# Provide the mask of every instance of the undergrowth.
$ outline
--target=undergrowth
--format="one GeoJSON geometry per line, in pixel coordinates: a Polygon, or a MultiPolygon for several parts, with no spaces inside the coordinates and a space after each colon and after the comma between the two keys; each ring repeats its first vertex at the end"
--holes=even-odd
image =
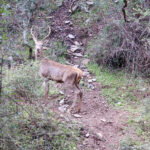
{"type": "Polygon", "coordinates": [[[132,138],[128,138],[130,139],[127,139],[123,141],[122,142],[120,146],[119,150],[150,150],[150,147],[149,149],[150,145],[150,144],[147,144],[141,145],[141,142],[135,142],[132,138]]]}
{"type": "Polygon", "coordinates": [[[124,132],[127,133],[131,131],[132,129],[133,131],[138,138],[133,139],[133,141],[131,144],[127,139],[124,141],[122,141],[120,150],[149,150],[148,146],[146,146],[150,144],[150,138],[149,140],[150,134],[150,108],[149,110],[150,104],[150,98],[148,95],[150,91],[149,84],[147,80],[139,77],[137,78],[131,77],[133,76],[128,73],[124,71],[113,71],[97,65],[97,64],[92,63],[87,66],[90,72],[94,73],[98,82],[100,82],[102,88],[101,92],[103,96],[107,99],[109,103],[119,109],[122,109],[128,111],[130,113],[126,128],[124,132]],[[140,147],[139,144],[139,139],[140,141],[140,147]]]}
{"type": "Polygon", "coordinates": [[[0,117],[0,126],[1,130],[0,137],[0,149],[3,150],[36,150],[38,149],[43,150],[47,149],[47,150],[51,149],[52,150],[68,150],[77,149],[76,147],[76,143],[78,139],[78,129],[74,124],[68,123],[62,123],[58,120],[57,116],[52,113],[51,113],[49,109],[40,105],[22,104],[20,104],[17,100],[11,99],[6,99],[5,97],[5,101],[2,102],[0,114],[4,114],[5,111],[5,115],[0,117]]]}
{"type": "Polygon", "coordinates": [[[123,71],[117,72],[119,71],[111,71],[108,69],[100,67],[96,64],[89,64],[88,67],[89,71],[93,72],[96,75],[97,81],[101,83],[102,85],[102,94],[108,99],[109,103],[110,103],[117,106],[118,105],[122,106],[122,105],[126,104],[135,103],[140,103],[142,99],[148,90],[148,89],[143,87],[144,83],[145,84],[143,80],[138,78],[136,79],[131,76],[123,71]]]}
{"type": "MultiPolygon", "coordinates": [[[[63,121],[63,123],[60,121],[58,116],[53,114],[50,107],[42,104],[42,98],[44,93],[42,84],[43,80],[38,74],[39,62],[31,62],[24,64],[20,65],[10,70],[4,70],[5,74],[5,77],[3,81],[3,96],[0,102],[0,130],[1,128],[0,137],[0,149],[3,150],[39,150],[37,149],[44,150],[70,150],[77,149],[76,145],[79,140],[78,137],[78,133],[79,127],[72,123],[63,121]]],[[[58,95],[59,91],[51,86],[50,91],[50,95],[58,95]]]]}

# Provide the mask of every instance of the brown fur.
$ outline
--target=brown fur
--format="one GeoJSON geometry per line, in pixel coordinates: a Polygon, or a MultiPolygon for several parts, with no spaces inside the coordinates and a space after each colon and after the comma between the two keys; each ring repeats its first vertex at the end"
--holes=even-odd
{"type": "Polygon", "coordinates": [[[64,84],[68,86],[68,85],[72,87],[72,88],[75,92],[77,95],[76,101],[75,99],[71,107],[71,110],[76,104],[79,96],[79,99],[77,111],[80,112],[82,99],[82,93],[78,85],[82,77],[82,71],[79,69],[72,66],[61,64],[51,60],[44,58],[41,63],[39,72],[41,77],[43,77],[45,82],[45,94],[44,98],[45,100],[46,101],[48,97],[49,87],[49,80],[55,81],[61,83],[66,83],[64,84]]]}
{"type": "Polygon", "coordinates": [[[72,66],[61,64],[51,60],[44,58],[46,59],[42,60],[40,67],[40,74],[41,76],[50,80],[53,80],[59,82],[63,82],[63,83],[67,81],[71,83],[72,84],[78,84],[82,76],[82,71],[79,69],[72,66]],[[76,79],[75,77],[76,75],[76,79]]]}

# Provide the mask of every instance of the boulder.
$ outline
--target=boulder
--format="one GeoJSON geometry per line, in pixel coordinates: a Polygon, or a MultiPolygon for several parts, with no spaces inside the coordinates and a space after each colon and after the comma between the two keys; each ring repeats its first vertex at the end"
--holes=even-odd
{"type": "Polygon", "coordinates": [[[76,45],[71,45],[70,51],[73,52],[77,52],[75,51],[81,50],[80,46],[76,45]]]}

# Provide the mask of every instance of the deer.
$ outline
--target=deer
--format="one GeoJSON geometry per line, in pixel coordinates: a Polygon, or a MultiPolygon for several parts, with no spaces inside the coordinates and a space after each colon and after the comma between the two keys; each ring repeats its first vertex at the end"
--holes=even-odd
{"type": "Polygon", "coordinates": [[[72,104],[69,110],[68,109],[69,114],[76,105],[77,105],[77,109],[76,112],[79,113],[81,109],[82,100],[82,96],[83,94],[79,86],[80,81],[82,77],[83,73],[80,69],[73,66],[69,65],[62,64],[55,61],[49,59],[44,56],[43,51],[45,49],[47,49],[48,48],[43,46],[45,41],[45,39],[47,39],[51,33],[51,29],[49,26],[49,31],[46,37],[45,36],[42,40],[38,40],[36,36],[34,35],[33,31],[33,27],[31,27],[31,33],[33,40],[35,44],[35,57],[37,61],[39,56],[41,61],[39,69],[39,74],[44,80],[44,99],[45,103],[46,103],[48,99],[49,89],[49,80],[54,81],[58,83],[64,83],[63,88],[68,87],[72,88],[74,92],[76,95],[76,99],[74,99],[72,104]],[[78,101],[78,105],[77,103],[78,101]]]}

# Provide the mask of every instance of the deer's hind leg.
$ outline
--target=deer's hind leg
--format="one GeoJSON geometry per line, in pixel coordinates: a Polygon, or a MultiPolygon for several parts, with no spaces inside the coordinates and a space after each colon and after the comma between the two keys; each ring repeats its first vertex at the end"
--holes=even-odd
{"type": "Polygon", "coordinates": [[[81,90],[78,85],[79,84],[74,85],[76,86],[77,95],[75,101],[76,101],[75,104],[78,100],[77,112],[79,113],[81,109],[82,101],[83,94],[81,90]]]}
{"type": "Polygon", "coordinates": [[[74,99],[72,104],[69,110],[69,113],[77,104],[77,108],[76,112],[79,113],[81,109],[82,100],[82,96],[83,94],[78,85],[74,85],[74,91],[76,95],[76,98],[74,99]]]}
{"type": "Polygon", "coordinates": [[[78,85],[79,83],[80,82],[76,82],[77,77],[77,73],[71,73],[71,74],[67,76],[67,77],[64,81],[66,82],[63,82],[69,86],[71,86],[70,88],[70,90],[72,86],[72,88],[73,90],[76,95],[76,98],[74,99],[72,104],[69,110],[68,109],[69,113],[76,105],[78,102],[77,108],[77,112],[80,112],[82,100],[82,93],[78,85]]]}

